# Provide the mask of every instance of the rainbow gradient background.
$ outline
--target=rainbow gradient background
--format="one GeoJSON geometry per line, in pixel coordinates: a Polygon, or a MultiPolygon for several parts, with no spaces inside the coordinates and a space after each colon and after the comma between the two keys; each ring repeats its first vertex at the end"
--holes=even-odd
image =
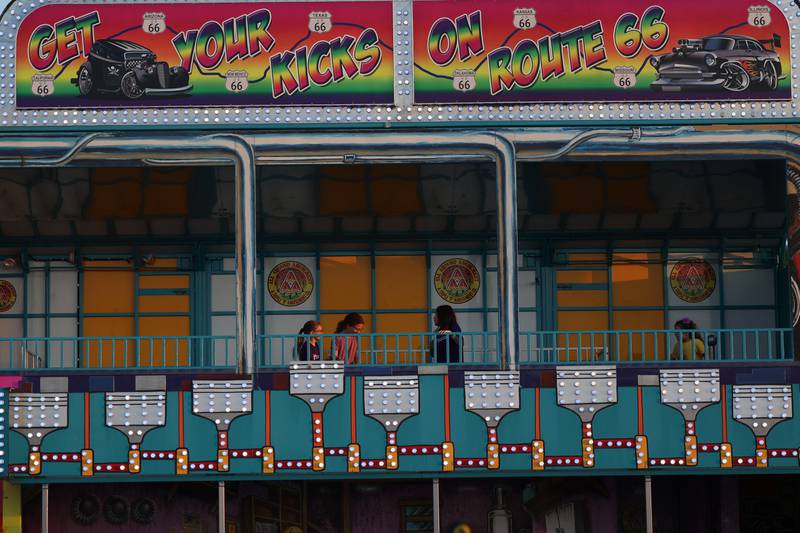
{"type": "Polygon", "coordinates": [[[606,0],[600,2],[588,2],[576,0],[416,0],[414,4],[414,98],[416,103],[487,103],[510,102],[528,103],[551,102],[677,101],[753,100],[790,100],[790,32],[786,19],[777,7],[766,1],[742,0],[706,0],[702,2],[688,2],[684,0],[606,0]],[[671,52],[679,39],[698,38],[719,33],[724,29],[747,21],[750,5],[765,5],[771,8],[771,24],[763,29],[745,25],[727,32],[766,40],[776,33],[782,38],[782,47],[778,49],[784,74],[789,74],[780,84],[776,92],[751,90],[735,93],[719,90],[692,91],[663,93],[652,90],[649,85],[655,78],[655,69],[647,63],[637,78],[636,88],[622,89],[613,85],[613,73],[594,69],[580,71],[574,74],[567,72],[563,77],[544,81],[538,80],[528,88],[515,87],[492,96],[489,90],[488,65],[485,61],[476,72],[476,88],[468,93],[454,90],[451,80],[439,78],[423,71],[450,77],[456,69],[473,69],[492,51],[500,47],[514,30],[514,10],[518,8],[535,8],[537,26],[530,30],[519,31],[504,45],[513,48],[522,39],[537,40],[550,34],[541,23],[560,33],[600,19],[603,27],[603,39],[608,60],[601,67],[612,70],[618,66],[629,66],[638,70],[649,54],[661,55],[671,52]],[[442,17],[454,18],[482,9],[484,53],[463,62],[457,56],[448,66],[440,67],[431,60],[428,50],[430,29],[436,20],[442,17]],[[614,47],[614,28],[620,16],[630,11],[640,18],[647,8],[654,5],[661,6],[665,11],[664,21],[670,26],[669,40],[661,50],[654,52],[642,47],[637,55],[631,58],[623,58],[614,47]]]}
{"type": "Polygon", "coordinates": [[[16,69],[16,100],[18,108],[86,107],[91,108],[126,107],[253,105],[316,105],[387,104],[393,101],[393,60],[392,3],[387,1],[367,2],[337,2],[186,3],[178,4],[53,4],[36,9],[24,19],[17,34],[16,69]],[[145,33],[141,28],[144,12],[163,12],[166,16],[166,24],[178,32],[199,28],[210,19],[219,22],[265,8],[271,10],[272,18],[269,31],[276,41],[270,52],[228,63],[224,59],[216,70],[221,76],[199,74],[196,64],[189,76],[193,89],[185,95],[153,97],[145,96],[133,101],[120,96],[82,98],[71,80],[86,57],[79,57],[71,62],[55,81],[54,95],[44,97],[32,95],[30,79],[35,73],[57,75],[63,66],[56,64],[49,71],[39,72],[31,66],[28,57],[28,45],[31,34],[40,24],[52,24],[71,16],[77,17],[98,10],[101,23],[95,27],[95,40],[106,38],[132,27],[138,27],[116,38],[137,42],[152,50],[160,61],[167,61],[170,66],[179,65],[180,59],[172,43],[173,33],[168,31],[155,35],[145,33]],[[224,74],[229,70],[246,70],[251,81],[260,78],[269,64],[269,56],[291,49],[308,34],[309,12],[326,11],[332,14],[333,29],[323,34],[313,33],[299,44],[309,46],[320,40],[330,40],[347,34],[356,39],[362,30],[351,26],[337,26],[336,23],[347,23],[375,29],[384,45],[380,45],[382,56],[380,67],[368,76],[358,76],[322,87],[312,85],[307,91],[272,99],[271,75],[258,83],[251,83],[247,92],[233,93],[226,90],[224,74]]]}

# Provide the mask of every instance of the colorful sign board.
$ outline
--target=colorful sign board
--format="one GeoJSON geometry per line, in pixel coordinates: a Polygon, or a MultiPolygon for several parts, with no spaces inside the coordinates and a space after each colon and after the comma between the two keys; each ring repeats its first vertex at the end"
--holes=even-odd
{"type": "Polygon", "coordinates": [[[614,0],[593,3],[557,0],[518,1],[514,0],[423,0],[414,2],[414,101],[418,104],[466,103],[623,102],[760,100],[791,100],[790,28],[780,8],[767,1],[739,0],[686,3],[682,0],[614,0]]]}
{"type": "Polygon", "coordinates": [[[263,2],[189,3],[49,4],[32,11],[21,23],[16,40],[16,108],[64,108],[316,105],[365,105],[393,103],[393,60],[392,3],[388,1],[368,2],[344,1],[340,2],[263,2]]]}

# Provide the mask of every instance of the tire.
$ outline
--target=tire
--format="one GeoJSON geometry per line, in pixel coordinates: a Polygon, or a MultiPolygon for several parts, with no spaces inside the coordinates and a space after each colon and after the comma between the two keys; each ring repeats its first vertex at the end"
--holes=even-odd
{"type": "Polygon", "coordinates": [[[742,66],[735,62],[731,61],[722,65],[720,68],[721,75],[725,78],[722,85],[724,89],[733,92],[740,92],[748,89],[750,85],[750,76],[744,69],[742,66]]]}
{"type": "Polygon", "coordinates": [[[776,67],[774,62],[770,61],[763,66],[763,77],[759,85],[762,90],[775,91],[778,86],[778,76],[776,67]]]}
{"type": "Polygon", "coordinates": [[[133,71],[128,71],[122,78],[120,82],[120,88],[125,97],[132,100],[140,98],[145,92],[143,87],[139,83],[133,71]]]}
{"type": "Polygon", "coordinates": [[[79,69],[77,73],[77,83],[80,95],[85,97],[88,96],[92,96],[96,94],[96,86],[93,75],[93,69],[91,63],[85,62],[79,69]]]}

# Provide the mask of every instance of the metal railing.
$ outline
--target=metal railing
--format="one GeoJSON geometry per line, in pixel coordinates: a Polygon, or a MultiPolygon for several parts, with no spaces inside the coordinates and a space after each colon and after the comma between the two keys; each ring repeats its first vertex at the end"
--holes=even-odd
{"type": "Polygon", "coordinates": [[[659,362],[704,361],[709,362],[720,361],[759,362],[770,360],[790,360],[794,358],[793,330],[787,328],[754,328],[748,329],[660,330],[566,331],[538,332],[521,333],[519,362],[523,364],[548,363],[617,363],[658,361],[659,362]]]}
{"type": "MultiPolygon", "coordinates": [[[[698,362],[762,362],[794,359],[793,330],[786,328],[755,328],[749,329],[570,331],[521,332],[518,362],[522,365],[554,364],[633,363],[649,362],[670,363],[685,361],[698,362]]],[[[54,337],[0,338],[0,371],[31,371],[47,369],[203,369],[234,370],[236,366],[236,340],[234,336],[158,336],[154,337],[54,337]]],[[[257,336],[255,349],[257,366],[261,368],[280,368],[298,360],[319,358],[344,360],[348,364],[383,366],[398,366],[439,364],[500,367],[497,332],[418,333],[376,333],[353,335],[316,335],[278,334],[257,336]]]]}

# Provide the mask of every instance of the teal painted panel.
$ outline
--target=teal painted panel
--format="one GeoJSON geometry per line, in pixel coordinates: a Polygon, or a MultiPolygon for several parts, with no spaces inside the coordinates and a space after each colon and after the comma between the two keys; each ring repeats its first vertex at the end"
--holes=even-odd
{"type": "MultiPolygon", "coordinates": [[[[280,389],[266,391],[255,386],[245,413],[231,419],[226,443],[230,470],[218,471],[218,457],[224,455],[215,423],[194,412],[192,391],[169,391],[166,396],[165,426],[147,431],[141,444],[141,471],[128,473],[129,443],[125,433],[105,425],[105,393],[89,393],[89,426],[84,419],[84,393],[67,394],[68,426],[51,432],[41,443],[42,473],[32,476],[28,470],[35,454],[24,436],[6,427],[11,480],[22,482],[46,482],[208,479],[293,479],[313,477],[496,475],[522,476],[543,475],[666,473],[670,474],[799,471],[800,422],[792,414],[791,403],[800,391],[797,383],[784,393],[782,384],[741,386],[726,382],[724,402],[717,398],[681,409],[666,404],[667,393],[648,378],[646,386],[616,386],[617,372],[625,373],[624,383],[637,382],[635,374],[646,371],[626,369],[613,372],[613,393],[589,388],[575,379],[555,385],[553,370],[524,371],[523,383],[541,383],[538,389],[530,385],[517,388],[517,374],[503,374],[512,381],[509,389],[494,388],[495,370],[486,379],[487,388],[476,387],[494,401],[499,390],[512,391],[520,401],[508,404],[497,427],[497,469],[488,469],[490,450],[484,411],[470,410],[462,385],[445,389],[445,383],[462,383],[459,374],[439,375],[385,377],[410,383],[418,403],[397,427],[397,470],[388,468],[385,416],[391,421],[394,410],[374,418],[365,414],[363,377],[343,376],[342,385],[326,398],[322,416],[324,463],[311,470],[315,434],[309,396],[304,400],[280,389]],[[82,475],[81,453],[86,429],[90,440],[92,475],[82,475]],[[767,433],[765,445],[757,449],[753,423],[763,430],[763,423],[779,422],[767,433]],[[181,436],[188,455],[187,476],[176,476],[181,436]],[[546,451],[542,466],[532,459],[537,426],[546,451]],[[640,453],[634,448],[639,430],[639,412],[647,445],[640,453]],[[696,412],[694,444],[682,413],[696,412]],[[733,446],[728,469],[719,449],[726,442],[733,446]],[[446,462],[444,445],[448,430],[454,453],[446,462]],[[754,469],[758,453],[767,454],[768,467],[754,469]],[[580,408],[599,402],[591,417],[580,408]],[[262,453],[272,447],[275,458],[263,460],[262,453]],[[649,459],[637,469],[637,452],[649,459]],[[759,395],[769,400],[769,405],[752,403],[759,395]],[[692,455],[697,454],[697,466],[686,465],[692,455]],[[348,448],[355,443],[360,449],[358,456],[348,448]],[[735,419],[736,413],[743,415],[743,424],[735,419]],[[355,442],[351,435],[353,420],[356,432],[355,442]]],[[[10,420],[16,415],[47,413],[36,404],[44,395],[26,393],[9,402],[10,420]]],[[[397,389],[375,389],[389,406],[402,403],[397,389]]],[[[501,408],[493,402],[487,408],[501,408]]]]}

